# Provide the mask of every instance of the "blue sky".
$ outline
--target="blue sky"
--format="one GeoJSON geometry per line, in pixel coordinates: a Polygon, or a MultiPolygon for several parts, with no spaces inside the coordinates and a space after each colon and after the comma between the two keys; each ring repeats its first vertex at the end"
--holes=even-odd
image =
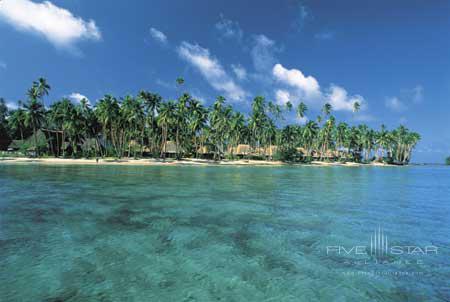
{"type": "Polygon", "coordinates": [[[54,0],[50,1],[2,0],[0,4],[0,94],[13,106],[16,101],[25,98],[25,92],[33,80],[43,75],[53,87],[47,104],[66,96],[85,96],[93,103],[108,92],[121,97],[144,89],[159,93],[166,98],[174,98],[177,94],[175,79],[181,75],[186,81],[185,89],[208,105],[219,95],[224,95],[236,109],[247,111],[252,97],[260,94],[278,103],[304,101],[309,106],[308,118],[315,119],[324,102],[332,103],[337,118],[352,124],[363,122],[377,128],[383,123],[392,128],[402,124],[422,134],[422,140],[415,153],[414,160],[418,162],[442,162],[444,157],[450,155],[450,132],[448,126],[450,107],[450,2],[441,0],[431,1],[282,1],[209,1],[205,0],[179,1],[158,1],[54,0]],[[362,110],[355,115],[350,109],[356,100],[363,104],[362,110]]]}

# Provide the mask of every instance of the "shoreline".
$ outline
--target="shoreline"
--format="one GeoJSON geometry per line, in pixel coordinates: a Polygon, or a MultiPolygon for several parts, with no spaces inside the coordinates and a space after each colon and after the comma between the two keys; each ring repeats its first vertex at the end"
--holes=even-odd
{"type": "Polygon", "coordinates": [[[381,163],[374,163],[366,164],[350,162],[345,163],[335,162],[329,162],[313,161],[310,163],[288,163],[279,161],[247,160],[225,160],[219,161],[200,159],[183,159],[179,160],[171,159],[127,159],[99,159],[98,163],[95,159],[74,159],[52,158],[26,158],[6,157],[4,158],[0,158],[0,164],[35,164],[58,165],[123,165],[146,166],[305,166],[324,167],[331,166],[354,167],[368,167],[372,166],[383,167],[399,167],[401,166],[381,163]]]}

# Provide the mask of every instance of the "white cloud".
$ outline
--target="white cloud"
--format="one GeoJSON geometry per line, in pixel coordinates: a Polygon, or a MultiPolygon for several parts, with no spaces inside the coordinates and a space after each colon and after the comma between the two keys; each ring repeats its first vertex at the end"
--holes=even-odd
{"type": "Polygon", "coordinates": [[[398,112],[406,110],[407,107],[406,106],[398,97],[390,97],[385,100],[385,103],[386,107],[394,111],[396,111],[398,112]]]}
{"type": "Polygon", "coordinates": [[[277,63],[273,68],[272,73],[277,82],[282,84],[290,88],[289,90],[281,90],[279,89],[275,91],[275,97],[279,103],[285,103],[289,100],[295,107],[301,100],[317,107],[322,105],[326,102],[330,103],[335,111],[353,111],[355,102],[357,102],[361,105],[361,109],[365,109],[367,104],[367,103],[363,97],[359,95],[349,95],[347,91],[344,88],[337,85],[331,84],[326,93],[323,93],[316,78],[312,76],[305,76],[301,70],[295,69],[288,69],[277,63]]]}
{"type": "Polygon", "coordinates": [[[10,102],[6,102],[6,105],[9,110],[14,110],[18,109],[18,104],[16,103],[10,102]]]}
{"type": "Polygon", "coordinates": [[[150,27],[150,34],[154,40],[155,40],[160,43],[165,44],[167,44],[168,40],[167,36],[162,32],[158,30],[157,29],[152,27],[151,29],[150,27]]]}
{"type": "Polygon", "coordinates": [[[203,48],[197,44],[191,44],[187,42],[182,42],[177,51],[180,57],[196,68],[209,83],[213,88],[225,94],[225,96],[234,101],[242,101],[247,94],[240,86],[236,84],[230,76],[226,72],[218,60],[210,55],[210,53],[208,49],[203,48]]]}
{"type": "Polygon", "coordinates": [[[79,93],[73,93],[68,96],[68,98],[77,103],[79,103],[82,101],[80,100],[86,99],[89,105],[90,103],[89,99],[85,96],[79,93]]]}
{"type": "Polygon", "coordinates": [[[4,0],[0,2],[0,17],[19,30],[35,33],[43,36],[57,47],[70,46],[81,39],[96,40],[101,40],[101,33],[93,20],[86,21],[79,17],[75,17],[71,12],[63,8],[57,6],[48,1],[40,3],[36,3],[29,0],[4,0]]]}
{"type": "Polygon", "coordinates": [[[253,46],[251,50],[251,55],[253,62],[254,67],[256,71],[262,72],[270,70],[275,63],[276,62],[275,53],[281,51],[276,46],[274,41],[270,39],[266,36],[262,34],[254,36],[254,42],[253,46]]]}
{"type": "Polygon", "coordinates": [[[343,88],[339,86],[332,84],[329,89],[329,92],[326,97],[326,101],[332,105],[333,110],[338,111],[353,111],[355,102],[358,102],[362,108],[365,104],[365,100],[362,96],[358,95],[349,96],[347,91],[343,88]]]}
{"type": "Polygon", "coordinates": [[[243,31],[240,27],[238,22],[227,19],[221,14],[220,17],[220,21],[215,24],[215,27],[217,31],[221,34],[221,37],[230,39],[231,38],[235,38],[239,41],[242,40],[243,35],[243,31]]]}
{"type": "Polygon", "coordinates": [[[318,97],[321,95],[320,88],[318,82],[314,77],[310,76],[305,76],[300,70],[296,69],[288,69],[284,68],[281,64],[276,64],[273,68],[273,74],[276,80],[298,90],[301,95],[309,99],[318,97]]]}
{"type": "Polygon", "coordinates": [[[247,77],[247,72],[245,68],[242,65],[238,64],[236,65],[232,64],[231,67],[236,76],[239,80],[245,80],[247,77]]]}
{"type": "Polygon", "coordinates": [[[306,116],[302,117],[298,116],[296,118],[298,122],[302,125],[305,125],[309,120],[310,119],[306,116]]]}
{"type": "Polygon", "coordinates": [[[280,89],[275,92],[275,98],[278,104],[283,106],[286,105],[287,102],[291,102],[292,104],[293,100],[291,99],[291,95],[288,91],[280,89]]]}

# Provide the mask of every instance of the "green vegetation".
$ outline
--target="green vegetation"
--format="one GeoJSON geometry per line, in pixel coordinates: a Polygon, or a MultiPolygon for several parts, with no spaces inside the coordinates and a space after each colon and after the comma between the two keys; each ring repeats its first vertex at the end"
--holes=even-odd
{"type": "MultiPolygon", "coordinates": [[[[234,110],[220,95],[211,107],[206,107],[187,93],[183,93],[177,100],[165,101],[157,94],[141,90],[136,97],[128,96],[119,99],[107,94],[92,107],[86,99],[76,104],[65,98],[52,103],[47,109],[43,101],[51,89],[46,80],[41,78],[32,85],[27,94],[27,101],[23,103],[19,101],[17,109],[9,111],[4,100],[0,101],[0,124],[1,142],[8,142],[10,151],[19,151],[37,156],[72,157],[142,157],[146,156],[159,157],[173,156],[179,159],[185,157],[224,159],[247,158],[251,159],[280,160],[291,162],[308,162],[312,160],[369,162],[374,160],[406,165],[410,160],[412,151],[421,136],[402,126],[389,132],[383,124],[378,132],[365,125],[353,126],[343,122],[336,123],[331,104],[326,103],[316,121],[310,120],[304,126],[297,124],[285,125],[283,113],[294,110],[299,118],[305,118],[308,108],[302,101],[295,109],[290,102],[283,106],[270,102],[259,96],[254,98],[248,116],[234,110]]],[[[179,90],[184,83],[184,79],[178,78],[176,82],[179,90]]],[[[360,103],[354,103],[354,112],[360,110],[360,103]]]]}
{"type": "Polygon", "coordinates": [[[450,156],[446,158],[446,165],[450,165],[450,156]]]}

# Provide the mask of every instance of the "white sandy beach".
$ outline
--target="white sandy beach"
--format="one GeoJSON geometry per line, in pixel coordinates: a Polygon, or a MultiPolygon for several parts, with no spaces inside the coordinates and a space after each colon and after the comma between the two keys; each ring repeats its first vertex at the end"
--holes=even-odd
{"type": "Polygon", "coordinates": [[[363,164],[350,162],[345,163],[335,162],[330,162],[314,161],[309,164],[292,164],[279,161],[244,160],[227,160],[217,161],[201,159],[181,159],[183,160],[168,159],[164,160],[160,159],[131,159],[125,158],[120,160],[111,158],[99,159],[98,162],[94,159],[40,158],[24,158],[6,157],[0,159],[0,163],[17,164],[37,164],[60,165],[139,165],[146,166],[185,165],[191,165],[202,166],[207,165],[230,166],[280,166],[289,165],[312,166],[344,166],[348,167],[371,166],[395,166],[382,163],[363,164]]]}

